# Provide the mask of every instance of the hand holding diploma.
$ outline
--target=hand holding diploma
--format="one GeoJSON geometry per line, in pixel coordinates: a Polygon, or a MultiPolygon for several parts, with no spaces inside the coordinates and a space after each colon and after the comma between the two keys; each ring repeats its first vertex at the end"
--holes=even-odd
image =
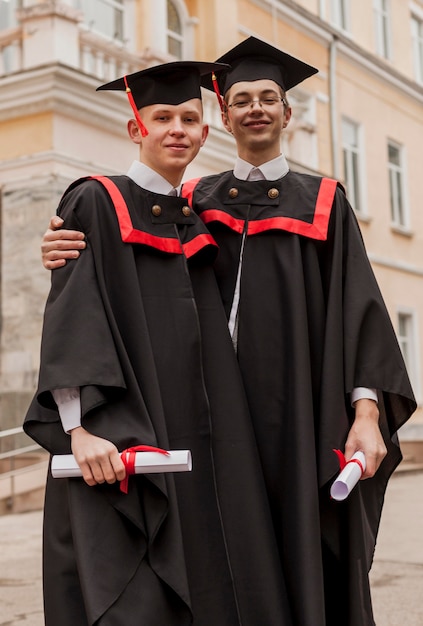
{"type": "Polygon", "coordinates": [[[351,491],[360,479],[366,468],[366,463],[364,454],[360,451],[356,452],[351,459],[347,462],[343,454],[340,450],[334,450],[340,461],[341,471],[337,478],[332,485],[330,492],[332,498],[338,501],[341,501],[347,498],[351,491]]]}
{"type": "MultiPolygon", "coordinates": [[[[123,451],[120,456],[124,462],[127,473],[126,478],[121,483],[121,488],[126,494],[127,488],[127,478],[132,474],[171,472],[183,472],[192,470],[192,459],[190,450],[181,450],[167,451],[147,446],[137,446],[123,451]]],[[[54,478],[82,477],[82,472],[75,458],[71,453],[66,455],[53,455],[51,465],[51,473],[54,478]]]]}

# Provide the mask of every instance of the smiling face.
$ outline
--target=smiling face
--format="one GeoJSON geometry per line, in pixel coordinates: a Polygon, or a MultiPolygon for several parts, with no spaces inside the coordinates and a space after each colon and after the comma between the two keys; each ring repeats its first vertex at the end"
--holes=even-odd
{"type": "Polygon", "coordinates": [[[140,111],[141,118],[148,131],[148,135],[142,138],[135,120],[128,121],[128,132],[133,142],[140,145],[140,161],[158,173],[174,186],[178,186],[189,163],[195,158],[206,139],[208,132],[208,128],[203,122],[202,104],[200,99],[196,98],[177,105],[167,105],[156,104],[144,107],[140,111]]]}
{"type": "Polygon", "coordinates": [[[225,128],[233,135],[237,143],[238,153],[240,157],[253,165],[258,166],[280,155],[280,137],[283,129],[288,123],[291,116],[291,109],[280,100],[284,95],[278,84],[272,80],[266,79],[239,82],[234,84],[225,95],[225,99],[228,106],[222,117],[225,128]],[[250,105],[239,108],[230,105],[242,101],[256,101],[250,105]],[[276,99],[275,103],[266,106],[266,99],[276,99]],[[263,104],[259,104],[259,99],[263,104]]]}

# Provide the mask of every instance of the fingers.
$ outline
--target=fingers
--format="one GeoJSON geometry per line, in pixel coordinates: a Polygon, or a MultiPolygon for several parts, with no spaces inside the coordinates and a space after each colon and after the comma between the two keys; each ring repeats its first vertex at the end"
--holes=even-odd
{"type": "Polygon", "coordinates": [[[86,248],[86,242],[80,239],[68,239],[75,233],[83,237],[83,234],[76,231],[69,231],[63,230],[61,231],[47,231],[44,236],[41,247],[42,261],[45,268],[51,270],[65,265],[68,259],[77,259],[80,255],[80,251],[86,248]]]}
{"type": "Polygon", "coordinates": [[[94,458],[81,462],[80,466],[84,480],[90,486],[106,483],[111,484],[121,480],[125,477],[125,469],[123,465],[123,471],[119,471],[119,464],[117,464],[117,469],[115,472],[115,468],[109,456],[103,456],[105,457],[94,458]]]}
{"type": "Polygon", "coordinates": [[[362,476],[362,479],[365,479],[373,477],[377,471],[386,455],[387,451],[386,447],[384,445],[377,450],[377,451],[373,453],[369,452],[365,454],[366,462],[366,469],[362,476]]]}
{"type": "Polygon", "coordinates": [[[104,461],[100,462],[94,459],[89,459],[91,460],[82,461],[79,463],[83,478],[89,486],[93,486],[97,484],[102,484],[106,482],[112,483],[116,481],[110,478],[110,464],[107,458],[104,461]],[[106,476],[110,479],[107,482],[106,476]]]}
{"type": "Polygon", "coordinates": [[[380,431],[378,424],[355,421],[350,431],[345,447],[345,457],[348,462],[356,451],[362,451],[366,460],[366,468],[361,478],[363,480],[374,476],[387,453],[387,450],[380,431]]]}
{"type": "Polygon", "coordinates": [[[57,230],[49,228],[45,233],[43,237],[43,242],[60,242],[62,246],[64,241],[66,241],[68,245],[74,245],[74,247],[80,243],[84,243],[84,234],[80,231],[73,230],[67,229],[61,229],[57,230]]]}
{"type": "Polygon", "coordinates": [[[55,261],[49,261],[45,259],[43,259],[43,264],[45,268],[49,270],[53,270],[62,267],[67,263],[64,259],[60,259],[55,261]]]}
{"type": "Polygon", "coordinates": [[[379,410],[377,404],[374,400],[362,398],[355,403],[355,418],[350,430],[345,446],[345,457],[347,461],[359,450],[363,452],[366,460],[366,467],[361,479],[365,479],[373,477],[387,453],[387,451],[379,426],[379,410]]]}
{"type": "Polygon", "coordinates": [[[81,252],[86,246],[83,232],[61,228],[64,222],[59,216],[53,216],[50,220],[49,227],[44,234],[41,245],[42,261],[45,268],[51,270],[64,266],[69,259],[77,259],[81,252]]]}
{"type": "Polygon", "coordinates": [[[74,230],[70,230],[62,229],[62,227],[64,220],[56,215],[51,217],[48,228],[44,236],[44,237],[48,236],[53,239],[57,239],[64,238],[73,240],[84,239],[84,233],[74,230]],[[62,234],[65,233],[65,235],[62,234]]]}
{"type": "Polygon", "coordinates": [[[52,216],[49,223],[49,229],[54,230],[60,228],[63,223],[63,219],[56,215],[54,216],[52,216]]]}
{"type": "Polygon", "coordinates": [[[120,481],[124,479],[126,475],[126,469],[121,458],[119,454],[116,449],[116,455],[112,455],[110,458],[111,465],[115,476],[115,480],[120,481]]]}
{"type": "MultiPolygon", "coordinates": [[[[61,245],[57,241],[52,243],[54,250],[49,247],[42,245],[42,260],[43,266],[47,269],[51,270],[66,265],[67,260],[76,259],[80,256],[80,251],[73,249],[74,250],[59,249],[61,245]]],[[[81,245],[81,249],[85,248],[85,242],[80,242],[84,245],[81,245]]],[[[74,245],[75,245],[75,242],[70,242],[74,245]]]]}
{"type": "Polygon", "coordinates": [[[42,255],[43,261],[50,262],[60,260],[77,259],[80,254],[79,248],[81,250],[85,248],[86,246],[85,242],[77,242],[57,241],[59,240],[46,244],[42,244],[42,255]],[[74,249],[76,244],[79,249],[74,249]]]}
{"type": "Polygon", "coordinates": [[[115,445],[111,441],[94,436],[81,427],[78,427],[71,431],[72,443],[72,451],[81,470],[83,478],[88,485],[92,486],[105,483],[112,484],[117,481],[123,480],[125,476],[126,470],[115,445]]]}
{"type": "Polygon", "coordinates": [[[83,233],[76,231],[63,229],[58,231],[47,230],[44,235],[42,241],[41,248],[43,252],[48,252],[52,250],[70,250],[75,249],[80,250],[85,248],[86,246],[83,233]]]}
{"type": "Polygon", "coordinates": [[[359,450],[363,452],[366,462],[366,467],[361,477],[361,481],[374,476],[387,453],[386,447],[383,442],[380,445],[377,441],[371,444],[362,442],[361,446],[358,444],[352,448],[345,446],[345,457],[347,461],[351,459],[354,454],[359,450]]]}

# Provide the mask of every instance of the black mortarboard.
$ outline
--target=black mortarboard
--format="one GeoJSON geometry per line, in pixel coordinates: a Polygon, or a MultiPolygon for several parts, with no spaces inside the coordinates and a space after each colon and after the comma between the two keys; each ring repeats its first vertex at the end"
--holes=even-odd
{"type": "Polygon", "coordinates": [[[207,74],[217,73],[230,67],[226,64],[189,61],[177,61],[151,67],[135,73],[130,74],[98,87],[96,91],[103,90],[126,91],[134,113],[143,135],[147,134],[146,130],[139,117],[138,109],[154,104],[163,104],[176,105],[194,98],[201,98],[201,77],[207,74]]]}
{"type": "MultiPolygon", "coordinates": [[[[219,58],[216,62],[226,63],[230,65],[229,69],[223,71],[217,77],[217,81],[220,92],[224,95],[233,84],[243,81],[251,81],[263,79],[271,79],[281,86],[284,91],[288,90],[319,71],[317,69],[286,53],[254,37],[249,37],[219,58]]],[[[202,79],[202,86],[211,90],[216,90],[210,75],[202,79]]]]}

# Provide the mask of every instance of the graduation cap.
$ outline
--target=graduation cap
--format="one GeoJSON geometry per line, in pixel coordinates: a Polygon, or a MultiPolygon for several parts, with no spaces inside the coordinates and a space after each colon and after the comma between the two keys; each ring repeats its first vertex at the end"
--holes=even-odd
{"type": "Polygon", "coordinates": [[[135,73],[130,74],[98,87],[96,91],[103,90],[124,91],[126,92],[143,137],[149,133],[142,122],[138,110],[143,107],[155,104],[163,104],[176,105],[194,98],[201,98],[201,78],[213,72],[219,73],[224,69],[228,69],[229,65],[217,62],[213,63],[190,61],[177,61],[151,67],[135,73]]]}
{"type": "Polygon", "coordinates": [[[317,69],[261,40],[251,36],[220,57],[216,62],[225,63],[231,65],[228,69],[221,72],[217,77],[207,76],[202,79],[202,87],[215,91],[222,107],[222,98],[221,94],[225,94],[233,84],[243,81],[251,81],[263,79],[269,79],[275,81],[285,92],[319,71],[317,69]]]}

